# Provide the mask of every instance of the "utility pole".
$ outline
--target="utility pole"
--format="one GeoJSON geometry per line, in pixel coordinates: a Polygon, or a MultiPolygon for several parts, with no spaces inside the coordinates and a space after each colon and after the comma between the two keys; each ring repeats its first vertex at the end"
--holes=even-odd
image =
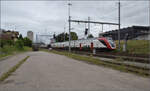
{"type": "Polygon", "coordinates": [[[71,45],[70,41],[71,43],[71,32],[70,34],[71,28],[71,23],[70,19],[71,21],[70,10],[70,6],[73,4],[69,3],[68,4],[68,10],[69,22],[69,52],[71,52],[71,48],[70,43],[71,45]]]}
{"type": "Polygon", "coordinates": [[[64,28],[64,42],[65,40],[65,26],[64,28]]]}
{"type": "Polygon", "coordinates": [[[37,33],[36,36],[36,43],[38,43],[37,33]]]}
{"type": "Polygon", "coordinates": [[[88,17],[88,37],[90,33],[90,25],[89,20],[90,22],[90,17],[88,17]]]}
{"type": "Polygon", "coordinates": [[[103,23],[102,25],[102,34],[103,32],[103,23]]]}
{"type": "Polygon", "coordinates": [[[120,0],[119,0],[118,5],[118,24],[119,22],[118,29],[119,27],[118,32],[118,40],[119,42],[118,47],[120,51],[120,0]]]}

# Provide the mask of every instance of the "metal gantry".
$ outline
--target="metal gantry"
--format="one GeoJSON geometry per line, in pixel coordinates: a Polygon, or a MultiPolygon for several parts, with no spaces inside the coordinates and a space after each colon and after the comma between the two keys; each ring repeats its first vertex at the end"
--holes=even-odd
{"type": "MultiPolygon", "coordinates": [[[[91,21],[90,20],[89,18],[88,21],[80,20],[71,20],[70,18],[69,23],[69,27],[71,27],[71,22],[84,23],[88,23],[88,28],[90,29],[90,25],[89,24],[92,23],[97,24],[101,24],[103,28],[103,25],[121,25],[117,23],[104,22],[91,21]]],[[[70,48],[70,39],[69,42],[69,53],[71,51],[70,48]]],[[[69,33],[69,35],[70,35],[70,34],[69,33]]]]}
{"type": "MultiPolygon", "coordinates": [[[[102,32],[103,30],[103,25],[114,25],[118,25],[118,39],[119,41],[118,46],[120,51],[120,0],[119,0],[118,5],[118,23],[102,22],[92,21],[90,21],[90,17],[88,17],[88,21],[82,20],[71,20],[70,11],[70,6],[73,4],[69,3],[68,4],[68,12],[69,20],[68,18],[69,24],[69,52],[71,52],[70,42],[71,38],[70,32],[71,28],[71,22],[84,23],[88,23],[88,28],[90,31],[90,23],[99,24],[101,24],[102,26],[102,32]]],[[[70,1],[71,0],[69,0],[69,1],[70,1]]],[[[88,30],[88,32],[89,32],[89,31],[88,30]]]]}
{"type": "Polygon", "coordinates": [[[81,20],[70,20],[70,22],[85,23],[90,23],[101,24],[105,25],[103,24],[108,25],[120,25],[117,23],[113,23],[107,22],[103,22],[91,21],[87,20],[89,21],[81,20]]]}

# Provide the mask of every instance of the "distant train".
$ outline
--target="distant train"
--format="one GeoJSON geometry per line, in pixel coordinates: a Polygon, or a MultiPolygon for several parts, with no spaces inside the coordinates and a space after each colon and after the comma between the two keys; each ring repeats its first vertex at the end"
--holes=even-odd
{"type": "MultiPolygon", "coordinates": [[[[70,41],[70,45],[72,50],[91,50],[96,49],[97,51],[102,50],[112,50],[116,49],[116,45],[114,41],[113,42],[112,38],[108,37],[102,37],[98,38],[94,38],[86,39],[72,40],[70,41]]],[[[59,42],[51,43],[51,47],[55,49],[55,48],[62,49],[68,49],[69,45],[69,41],[65,41],[67,42],[59,42]]]]}

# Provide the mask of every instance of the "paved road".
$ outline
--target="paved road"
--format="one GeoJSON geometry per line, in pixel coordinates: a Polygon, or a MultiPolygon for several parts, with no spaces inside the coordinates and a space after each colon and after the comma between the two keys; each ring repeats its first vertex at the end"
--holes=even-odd
{"type": "Polygon", "coordinates": [[[95,65],[88,64],[83,62],[74,60],[60,55],[50,53],[42,52],[31,52],[30,54],[31,56],[14,74],[7,79],[4,83],[0,84],[0,91],[150,91],[150,79],[141,77],[126,73],[121,72],[107,68],[100,67],[95,65]]]}

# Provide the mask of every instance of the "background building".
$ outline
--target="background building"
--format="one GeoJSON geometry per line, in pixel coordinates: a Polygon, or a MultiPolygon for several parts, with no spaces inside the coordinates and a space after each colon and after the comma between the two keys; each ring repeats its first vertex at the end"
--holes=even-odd
{"type": "MultiPolygon", "coordinates": [[[[120,39],[123,40],[124,39],[126,34],[130,35],[129,36],[128,39],[144,40],[150,40],[150,27],[148,26],[131,26],[133,27],[129,27],[120,29],[120,39]]],[[[110,31],[99,34],[99,36],[109,37],[109,36],[113,38],[113,40],[118,40],[118,30],[114,30],[110,31]]]]}
{"type": "Polygon", "coordinates": [[[33,32],[32,31],[28,31],[27,33],[27,37],[31,40],[33,41],[33,32]]]}
{"type": "Polygon", "coordinates": [[[13,31],[7,30],[9,31],[2,29],[0,31],[1,31],[0,35],[0,39],[7,40],[12,40],[16,41],[18,38],[19,32],[17,31],[13,31]]]}

